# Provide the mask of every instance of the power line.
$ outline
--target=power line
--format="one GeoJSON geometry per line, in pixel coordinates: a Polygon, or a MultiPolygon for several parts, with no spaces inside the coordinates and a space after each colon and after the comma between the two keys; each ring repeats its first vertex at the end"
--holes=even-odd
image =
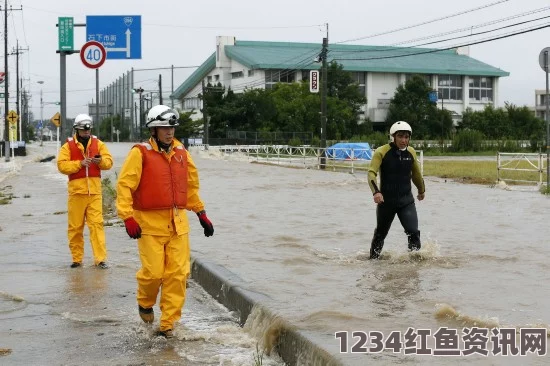
{"type": "Polygon", "coordinates": [[[448,19],[469,13],[490,7],[509,1],[510,0],[501,0],[492,3],[467,10],[445,16],[426,21],[412,25],[399,28],[391,30],[362,37],[341,41],[332,43],[334,44],[338,44],[356,41],[371,38],[377,37],[383,35],[389,34],[413,28],[443,20],[448,19]]]}
{"type": "Polygon", "coordinates": [[[513,19],[519,18],[525,16],[534,14],[545,11],[550,10],[550,7],[545,7],[536,9],[504,18],[502,18],[484,23],[457,29],[429,36],[422,37],[400,42],[395,43],[390,46],[397,46],[403,44],[409,43],[431,39],[444,36],[451,34],[458,33],[466,31],[470,31],[474,29],[481,28],[513,19]]]}
{"type": "Polygon", "coordinates": [[[511,33],[506,35],[485,39],[478,41],[473,42],[439,49],[433,49],[419,52],[415,53],[411,53],[398,55],[384,56],[379,57],[361,58],[335,58],[331,61],[338,60],[372,60],[387,59],[413,56],[432,53],[440,52],[457,48],[469,46],[493,41],[531,32],[542,29],[550,27],[550,23],[545,25],[536,27],[537,28],[527,29],[519,32],[511,33]]]}
{"type": "MultiPolygon", "coordinates": [[[[493,29],[461,36],[454,37],[415,45],[411,46],[396,48],[398,47],[388,46],[388,48],[379,48],[375,50],[371,49],[356,50],[352,51],[340,50],[335,50],[332,52],[339,53],[342,55],[347,54],[349,55],[354,54],[369,52],[384,52],[409,49],[414,49],[419,47],[428,45],[433,44],[446,42],[458,39],[472,37],[493,32],[508,28],[515,27],[519,25],[525,24],[536,21],[544,19],[550,18],[550,14],[549,16],[547,16],[516,23],[493,29]]],[[[427,40],[432,37],[426,37],[427,40]]]]}

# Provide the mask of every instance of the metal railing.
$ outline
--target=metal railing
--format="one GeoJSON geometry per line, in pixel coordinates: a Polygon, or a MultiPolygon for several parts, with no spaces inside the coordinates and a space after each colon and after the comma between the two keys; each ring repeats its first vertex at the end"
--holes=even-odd
{"type": "MultiPolygon", "coordinates": [[[[372,157],[373,151],[370,149],[348,148],[325,148],[306,146],[300,146],[296,147],[285,145],[224,145],[222,146],[208,146],[210,152],[217,151],[224,156],[245,156],[248,161],[253,161],[259,163],[271,164],[312,169],[322,169],[336,171],[346,171],[351,173],[362,172],[367,172],[371,160],[364,157],[372,157]]],[[[423,173],[423,151],[417,151],[422,171],[423,173]]]]}
{"type": "Polygon", "coordinates": [[[543,178],[546,168],[544,164],[543,153],[505,153],[497,152],[497,181],[503,181],[531,183],[535,183],[539,185],[543,185],[543,178]],[[511,178],[505,178],[501,175],[504,171],[527,172],[534,172],[538,173],[538,180],[521,179],[511,178]]]}

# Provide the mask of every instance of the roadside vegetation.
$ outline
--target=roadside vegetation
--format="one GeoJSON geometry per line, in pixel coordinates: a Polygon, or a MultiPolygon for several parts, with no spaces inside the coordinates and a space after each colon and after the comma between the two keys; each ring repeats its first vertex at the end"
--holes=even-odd
{"type": "Polygon", "coordinates": [[[112,181],[108,178],[102,178],[102,196],[103,214],[105,223],[104,226],[112,226],[112,219],[116,219],[116,189],[112,181]]]}
{"type": "Polygon", "coordinates": [[[6,192],[12,188],[13,187],[8,185],[1,188],[0,189],[0,205],[3,205],[10,204],[12,199],[14,198],[14,195],[12,193],[8,192],[6,192]]]}

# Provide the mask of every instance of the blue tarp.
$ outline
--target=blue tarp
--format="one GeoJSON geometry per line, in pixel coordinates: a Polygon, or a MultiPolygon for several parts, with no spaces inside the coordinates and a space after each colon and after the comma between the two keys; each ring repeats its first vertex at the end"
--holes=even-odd
{"type": "Polygon", "coordinates": [[[359,159],[362,160],[371,160],[372,158],[373,152],[368,143],[338,143],[327,148],[327,157],[332,159],[343,160],[359,159]]]}

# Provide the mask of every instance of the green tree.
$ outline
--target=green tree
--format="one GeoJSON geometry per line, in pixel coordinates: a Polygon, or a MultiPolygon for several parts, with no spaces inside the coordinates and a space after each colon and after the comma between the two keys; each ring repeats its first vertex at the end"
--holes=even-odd
{"type": "MultiPolygon", "coordinates": [[[[225,137],[227,128],[226,115],[227,115],[224,111],[225,104],[224,100],[225,90],[221,83],[214,85],[208,83],[205,88],[204,93],[199,94],[199,98],[203,101],[203,108],[206,108],[206,115],[210,118],[209,125],[209,138],[216,138],[225,137]]],[[[205,113],[204,109],[201,109],[201,112],[205,113]]]]}
{"type": "Polygon", "coordinates": [[[461,128],[475,130],[482,132],[486,138],[493,139],[505,138],[511,136],[512,130],[507,112],[501,108],[496,108],[492,105],[486,105],[483,111],[473,111],[469,108],[463,113],[463,117],[461,125],[461,128]]]}
{"type": "MultiPolygon", "coordinates": [[[[240,94],[235,94],[229,89],[225,94],[225,89],[219,84],[213,87],[208,85],[203,95],[199,95],[205,104],[210,121],[210,137],[225,137],[227,129],[263,132],[265,136],[267,132],[302,132],[311,133],[316,135],[320,134],[320,95],[309,92],[308,84],[304,82],[298,83],[278,83],[272,90],[248,90],[240,94]]],[[[360,106],[366,103],[365,97],[361,95],[357,84],[353,83],[350,73],[343,70],[342,66],[332,62],[328,73],[327,124],[327,138],[348,138],[358,133],[368,130],[368,124],[359,126],[358,119],[360,106]]]]}
{"type": "Polygon", "coordinates": [[[401,120],[408,122],[412,127],[415,139],[442,136],[448,136],[452,128],[452,120],[449,113],[444,111],[438,111],[436,103],[429,101],[429,94],[433,90],[422,77],[415,75],[404,84],[398,86],[394,95],[390,102],[390,106],[386,120],[387,130],[395,122],[401,120]]]}
{"type": "Polygon", "coordinates": [[[194,120],[190,117],[196,112],[193,110],[189,112],[183,112],[179,111],[180,116],[178,121],[180,125],[176,127],[175,136],[181,140],[185,138],[194,137],[198,136],[202,133],[203,127],[203,119],[194,120]]]}
{"type": "Polygon", "coordinates": [[[505,105],[505,109],[508,115],[508,119],[510,123],[510,137],[517,139],[530,139],[542,141],[545,136],[545,125],[543,120],[535,116],[531,110],[526,106],[518,107],[513,104],[506,102],[505,105]]]}
{"type": "Polygon", "coordinates": [[[262,89],[250,89],[245,91],[236,99],[235,104],[238,115],[229,124],[229,128],[234,130],[249,131],[258,131],[263,128],[271,131],[276,129],[277,108],[273,99],[270,91],[262,89]]]}

